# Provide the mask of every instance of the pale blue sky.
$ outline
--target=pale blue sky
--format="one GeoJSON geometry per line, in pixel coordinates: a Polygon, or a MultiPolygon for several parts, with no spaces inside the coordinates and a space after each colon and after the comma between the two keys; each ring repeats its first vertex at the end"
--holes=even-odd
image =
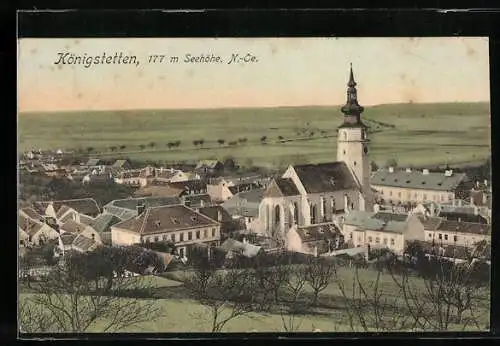
{"type": "Polygon", "coordinates": [[[352,62],[358,86],[360,104],[367,105],[412,101],[421,102],[489,101],[489,62],[487,38],[449,38],[235,38],[204,39],[200,38],[102,39],[23,39],[19,41],[19,111],[34,111],[98,109],[202,108],[319,105],[337,105],[345,102],[345,92],[350,62],[352,62]],[[259,63],[245,65],[207,64],[147,64],[147,53],[165,53],[183,58],[184,54],[214,53],[227,60],[232,53],[252,53],[258,57],[259,63]],[[64,51],[79,54],[99,55],[119,51],[137,56],[141,63],[139,67],[119,65],[99,65],[87,69],[80,66],[56,66],[57,53],[64,51]]]}

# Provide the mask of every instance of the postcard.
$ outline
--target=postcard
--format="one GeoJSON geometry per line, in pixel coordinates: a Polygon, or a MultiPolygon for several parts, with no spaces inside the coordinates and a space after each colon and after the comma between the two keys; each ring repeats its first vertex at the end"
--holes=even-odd
{"type": "Polygon", "coordinates": [[[18,176],[19,330],[23,333],[224,333],[489,331],[492,203],[488,37],[260,38],[69,38],[22,38],[18,40],[18,176]]]}

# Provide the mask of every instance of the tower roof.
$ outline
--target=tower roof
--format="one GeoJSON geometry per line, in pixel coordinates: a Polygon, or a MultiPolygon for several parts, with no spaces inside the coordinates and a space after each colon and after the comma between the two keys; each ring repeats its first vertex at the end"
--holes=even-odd
{"type": "Polygon", "coordinates": [[[347,84],[347,97],[346,104],[340,110],[345,114],[343,127],[344,125],[352,126],[363,126],[360,116],[363,111],[364,111],[364,107],[360,106],[357,99],[357,91],[356,86],[357,84],[354,78],[354,75],[351,62],[350,69],[349,80],[347,84]]]}

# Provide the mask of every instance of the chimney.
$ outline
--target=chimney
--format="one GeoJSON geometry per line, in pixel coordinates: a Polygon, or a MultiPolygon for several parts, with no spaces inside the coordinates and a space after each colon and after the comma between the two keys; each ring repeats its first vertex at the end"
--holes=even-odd
{"type": "Polygon", "coordinates": [[[390,173],[393,173],[394,171],[394,167],[389,167],[389,169],[388,169],[390,173]]]}
{"type": "Polygon", "coordinates": [[[429,170],[427,169],[423,169],[422,174],[424,175],[428,175],[429,174],[429,170]]]}
{"type": "Polygon", "coordinates": [[[138,216],[142,214],[144,212],[145,208],[145,206],[141,204],[142,205],[139,205],[136,207],[137,213],[138,216]]]}
{"type": "Polygon", "coordinates": [[[411,168],[406,168],[406,173],[411,173],[412,172],[411,168]]]}

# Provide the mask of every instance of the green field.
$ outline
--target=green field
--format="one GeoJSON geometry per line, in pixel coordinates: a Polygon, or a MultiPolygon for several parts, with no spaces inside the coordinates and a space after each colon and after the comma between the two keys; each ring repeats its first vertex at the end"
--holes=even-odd
{"type": "MultiPolygon", "coordinates": [[[[198,302],[187,298],[187,291],[180,282],[164,278],[154,277],[154,285],[158,288],[155,295],[162,310],[162,316],[142,324],[129,328],[123,332],[210,332],[211,328],[209,310],[198,302]]],[[[300,326],[297,331],[311,332],[314,328],[318,328],[325,332],[352,332],[344,305],[343,298],[337,284],[332,283],[320,294],[319,307],[310,309],[308,315],[300,315],[296,317],[300,322],[300,326]]],[[[277,313],[251,313],[230,321],[224,328],[223,332],[249,332],[253,330],[260,332],[285,332],[281,316],[277,313]]],[[[380,279],[380,288],[384,299],[401,298],[399,290],[389,274],[383,274],[380,279]]],[[[481,326],[489,325],[489,290],[480,295],[485,298],[476,314],[480,320],[481,326]]],[[[360,269],[360,279],[366,290],[375,281],[377,272],[369,269],[365,270],[360,269]]],[[[354,279],[353,269],[340,268],[338,274],[342,279],[348,292],[354,279]]],[[[422,280],[415,278],[413,287],[420,291],[424,291],[424,284],[422,280]]],[[[451,325],[450,330],[463,331],[463,325],[451,325]]],[[[100,332],[100,324],[98,323],[92,326],[90,332],[100,332]]],[[[21,301],[31,294],[22,292],[20,296],[21,301]]],[[[356,330],[363,331],[359,324],[355,326],[356,330]]],[[[186,274],[177,271],[177,276],[181,277],[186,274]]],[[[474,326],[469,326],[466,330],[474,329],[474,326]]],[[[306,292],[312,292],[307,285],[306,292]]]]}
{"type": "MultiPolygon", "coordinates": [[[[338,107],[283,107],[277,108],[190,110],[160,110],[23,113],[18,116],[20,150],[38,148],[54,150],[60,148],[87,151],[88,146],[94,148],[93,155],[113,158],[126,157],[134,159],[170,162],[181,161],[196,161],[200,159],[234,157],[243,165],[250,162],[263,166],[278,166],[291,163],[312,163],[336,160],[336,127],[342,123],[342,114],[338,107]],[[226,143],[246,137],[247,142],[230,148],[226,143]],[[167,142],[181,140],[179,148],[167,149],[167,142]],[[203,148],[196,148],[192,141],[204,138],[203,148]],[[112,152],[109,147],[123,145],[127,148],[112,152]],[[268,144],[262,145],[259,139],[266,135],[268,144]],[[225,139],[224,146],[217,143],[217,139],[225,139]],[[279,143],[279,135],[289,142],[279,143]],[[154,147],[147,146],[151,141],[155,143],[154,147]],[[142,144],[147,147],[142,150],[138,147],[142,144]]],[[[371,159],[383,166],[390,157],[396,159],[400,165],[432,165],[436,164],[478,162],[490,156],[490,111],[488,103],[442,103],[438,104],[396,104],[367,107],[363,115],[365,123],[371,127],[371,159]]]]}

